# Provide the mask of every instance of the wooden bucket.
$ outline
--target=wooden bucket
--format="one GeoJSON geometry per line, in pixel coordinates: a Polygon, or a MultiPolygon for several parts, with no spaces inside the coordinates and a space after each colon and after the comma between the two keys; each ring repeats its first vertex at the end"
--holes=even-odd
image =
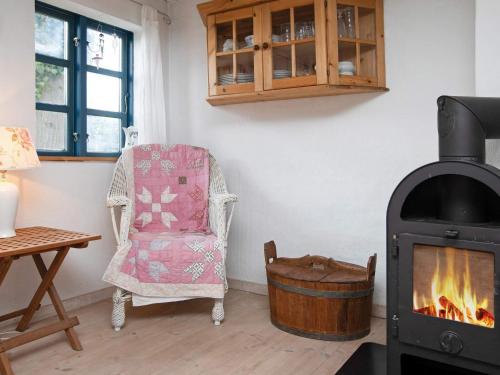
{"type": "Polygon", "coordinates": [[[272,240],[264,245],[270,305],[271,321],[278,328],[290,333],[305,337],[324,340],[337,341],[355,340],[370,334],[370,323],[376,263],[376,254],[370,257],[367,268],[347,263],[340,262],[324,257],[307,255],[301,258],[278,258],[275,245],[272,240]]]}

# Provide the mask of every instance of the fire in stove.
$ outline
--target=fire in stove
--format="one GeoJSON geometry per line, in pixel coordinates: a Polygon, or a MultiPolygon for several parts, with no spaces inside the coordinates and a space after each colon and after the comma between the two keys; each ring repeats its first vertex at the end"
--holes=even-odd
{"type": "Polygon", "coordinates": [[[414,249],[414,283],[413,300],[414,312],[426,315],[490,328],[494,328],[495,320],[493,313],[494,255],[491,253],[459,249],[448,247],[443,247],[416,245],[414,249]],[[434,270],[431,278],[429,270],[434,270]]]}

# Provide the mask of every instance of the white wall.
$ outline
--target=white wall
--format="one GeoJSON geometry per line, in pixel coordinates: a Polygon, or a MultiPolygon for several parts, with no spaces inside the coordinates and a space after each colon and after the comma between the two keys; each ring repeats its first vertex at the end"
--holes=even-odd
{"type": "MultiPolygon", "coordinates": [[[[101,281],[102,274],[114,251],[114,243],[109,214],[105,206],[105,196],[111,177],[113,164],[92,162],[76,163],[43,162],[40,169],[9,173],[9,178],[19,184],[21,197],[17,226],[44,225],[102,234],[103,239],[90,245],[88,249],[72,250],[55,281],[62,298],[70,298],[110,286],[101,281]]],[[[1,6],[9,12],[0,12],[0,45],[2,51],[0,57],[0,126],[21,126],[29,128],[35,136],[35,98],[34,94],[35,80],[34,49],[34,0],[3,0],[1,6]]],[[[40,279],[30,259],[26,258],[15,262],[5,282],[0,289],[0,314],[26,306],[40,279]]],[[[89,0],[68,1],[54,0],[52,3],[70,10],[76,10],[89,16],[98,16],[102,21],[123,20],[120,25],[134,31],[139,29],[140,19],[139,7],[127,0],[100,2],[89,0]]],[[[149,0],[149,4],[165,7],[163,0],[149,0]]],[[[44,258],[48,260],[52,257],[48,255],[44,258]]]]}
{"type": "MultiPolygon", "coordinates": [[[[476,0],[476,72],[476,96],[500,97],[500,1],[496,0],[476,0]]],[[[486,152],[487,162],[500,167],[500,140],[488,140],[486,152]]]]}
{"type": "Polygon", "coordinates": [[[476,72],[476,92],[478,96],[489,96],[500,97],[500,1],[496,0],[476,0],[476,72]]]}
{"type": "Polygon", "coordinates": [[[376,283],[375,303],[385,304],[385,217],[388,200],[397,183],[407,174],[423,164],[437,160],[436,99],[440,94],[474,95],[474,24],[475,4],[473,0],[385,0],[387,84],[391,91],[384,94],[370,94],[212,107],[204,100],[207,90],[205,31],[195,7],[196,0],[174,1],[170,12],[173,19],[170,42],[170,142],[195,144],[209,148],[221,164],[231,190],[240,196],[230,238],[229,261],[229,277],[265,284],[263,242],[276,239],[279,256],[297,256],[312,253],[364,264],[371,253],[377,252],[379,256],[376,283]]]}

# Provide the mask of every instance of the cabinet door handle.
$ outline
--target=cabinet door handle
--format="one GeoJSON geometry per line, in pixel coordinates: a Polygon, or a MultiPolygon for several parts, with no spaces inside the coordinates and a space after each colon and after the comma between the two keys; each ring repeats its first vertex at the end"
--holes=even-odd
{"type": "Polygon", "coordinates": [[[265,49],[268,49],[269,48],[269,44],[266,42],[264,42],[262,46],[264,50],[265,49]]]}
{"type": "Polygon", "coordinates": [[[259,51],[260,50],[260,46],[258,45],[254,45],[254,49],[255,51],[259,51]]]}

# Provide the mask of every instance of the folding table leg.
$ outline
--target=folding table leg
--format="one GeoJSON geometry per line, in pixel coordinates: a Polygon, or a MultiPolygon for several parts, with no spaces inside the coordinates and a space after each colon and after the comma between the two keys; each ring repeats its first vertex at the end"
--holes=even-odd
{"type": "MultiPolygon", "coordinates": [[[[0,352],[0,375],[14,375],[10,362],[6,353],[4,352],[0,352]]],[[[9,270],[13,260],[10,256],[6,258],[0,258],[0,286],[5,278],[9,270]]]]}
{"type": "Polygon", "coordinates": [[[0,374],[3,375],[14,375],[14,373],[10,364],[10,362],[5,352],[0,352],[0,374]]]}
{"type": "Polygon", "coordinates": [[[17,326],[16,330],[21,332],[27,329],[32,319],[37,307],[41,302],[43,297],[49,288],[63,261],[69,250],[69,247],[66,247],[58,251],[47,272],[43,277],[42,275],[42,281],[39,286],[32,299],[25,313],[20,321],[17,326]]]}
{"type": "MultiPolygon", "coordinates": [[[[62,321],[68,320],[69,317],[60,298],[56,289],[53,283],[51,282],[48,288],[48,293],[51,300],[59,318],[62,321]]],[[[73,349],[78,351],[83,350],[83,348],[74,329],[72,327],[65,330],[66,335],[70,344],[73,349]]],[[[46,267],[40,254],[34,254],[33,258],[41,277],[45,278],[48,272],[46,267]]]]}
{"type": "Polygon", "coordinates": [[[0,285],[1,285],[5,278],[8,272],[13,261],[14,260],[10,257],[6,257],[8,258],[0,258],[0,285]]]}

